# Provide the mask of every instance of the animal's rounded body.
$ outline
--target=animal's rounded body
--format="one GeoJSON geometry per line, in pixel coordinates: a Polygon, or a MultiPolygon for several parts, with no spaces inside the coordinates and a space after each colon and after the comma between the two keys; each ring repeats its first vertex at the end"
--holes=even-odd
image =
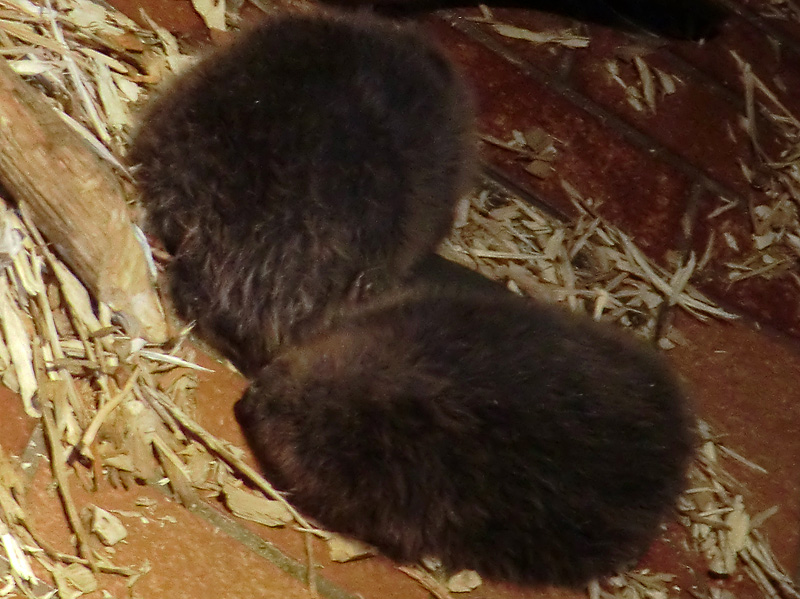
{"type": "Polygon", "coordinates": [[[470,96],[444,56],[420,32],[366,15],[278,16],[246,33],[228,47],[212,54],[174,82],[146,113],[130,149],[147,216],[147,226],[174,256],[170,271],[171,292],[178,314],[197,323],[198,330],[248,374],[256,371],[279,343],[299,337],[302,330],[316,328],[331,307],[403,274],[436,246],[452,224],[454,204],[468,184],[474,166],[470,96]]]}
{"type": "Polygon", "coordinates": [[[325,333],[280,353],[260,374],[236,406],[236,415],[254,452],[267,473],[298,508],[328,528],[366,541],[401,563],[437,555],[449,569],[474,569],[488,578],[523,583],[580,584],[633,562],[652,542],[682,489],[693,444],[693,422],[681,391],[655,353],[599,325],[506,293],[414,293],[388,298],[341,321],[325,333]]]}

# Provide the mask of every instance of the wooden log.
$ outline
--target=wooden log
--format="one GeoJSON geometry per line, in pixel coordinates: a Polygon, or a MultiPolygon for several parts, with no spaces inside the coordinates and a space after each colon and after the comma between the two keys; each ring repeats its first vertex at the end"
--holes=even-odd
{"type": "Polygon", "coordinates": [[[26,206],[33,221],[64,261],[92,292],[96,299],[107,304],[117,314],[128,333],[158,343],[167,340],[167,327],[164,315],[150,278],[144,254],[135,237],[121,184],[108,165],[95,155],[86,142],[63,122],[41,94],[29,86],[0,57],[0,183],[16,202],[26,206]]]}

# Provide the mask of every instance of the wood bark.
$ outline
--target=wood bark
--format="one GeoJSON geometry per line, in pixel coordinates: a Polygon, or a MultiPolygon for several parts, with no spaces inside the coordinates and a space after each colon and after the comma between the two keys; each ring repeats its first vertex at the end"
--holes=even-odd
{"type": "Polygon", "coordinates": [[[121,184],[108,165],[95,155],[87,143],[63,122],[44,96],[28,85],[0,57],[0,183],[15,202],[25,205],[35,224],[62,259],[94,294],[96,299],[107,304],[120,318],[128,333],[158,343],[167,340],[167,327],[164,315],[151,281],[143,251],[135,237],[121,184]]]}

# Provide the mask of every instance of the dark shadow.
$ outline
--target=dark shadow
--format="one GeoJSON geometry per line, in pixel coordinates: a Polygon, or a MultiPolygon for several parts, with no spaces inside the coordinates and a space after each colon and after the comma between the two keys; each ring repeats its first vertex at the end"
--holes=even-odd
{"type": "Polygon", "coordinates": [[[482,4],[498,8],[518,8],[544,11],[583,21],[629,31],[644,29],[654,34],[671,38],[693,40],[707,39],[717,34],[722,23],[728,15],[728,11],[712,0],[483,0],[324,0],[331,4],[354,7],[364,5],[372,5],[377,13],[394,17],[409,17],[424,12],[448,8],[473,7],[482,4]]]}

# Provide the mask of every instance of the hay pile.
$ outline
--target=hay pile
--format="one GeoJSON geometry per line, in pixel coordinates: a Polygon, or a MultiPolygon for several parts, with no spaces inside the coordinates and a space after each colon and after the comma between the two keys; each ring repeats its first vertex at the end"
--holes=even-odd
{"type": "Polygon", "coordinates": [[[177,40],[166,30],[150,22],[152,30],[143,29],[123,14],[88,0],[45,0],[39,4],[24,0],[0,0],[0,53],[15,71],[48,96],[60,117],[81,134],[99,155],[121,171],[125,170],[118,159],[124,152],[128,132],[133,124],[132,107],[144,97],[148,88],[163,79],[168,72],[178,71],[193,59],[179,51],[177,40]]]}
{"type": "MultiPolygon", "coordinates": [[[[196,368],[182,338],[167,346],[153,346],[124,334],[113,322],[110,308],[94,301],[81,283],[49,249],[23,210],[15,210],[7,200],[0,209],[0,320],[0,375],[4,384],[19,393],[27,414],[40,420],[49,456],[49,472],[76,543],[74,555],[53,550],[34,530],[20,500],[28,483],[12,458],[0,450],[0,594],[70,599],[102,588],[104,576],[124,576],[131,585],[148,570],[147,564],[117,565],[99,547],[117,544],[127,533],[119,519],[101,507],[75,505],[70,490],[76,479],[124,487],[167,480],[173,495],[187,507],[220,496],[234,515],[270,526],[294,526],[300,533],[327,539],[333,559],[344,561],[363,555],[367,549],[348,544],[308,523],[264,480],[240,459],[242,451],[210,435],[192,419],[196,368]]],[[[672,273],[650,263],[628,237],[592,214],[587,201],[571,190],[582,216],[572,225],[559,222],[488,181],[462,205],[456,229],[440,250],[444,255],[508,285],[512,290],[547,298],[631,328],[644,336],[655,337],[662,308],[675,305],[698,317],[730,318],[688,284],[697,262],[693,256],[672,273]]],[[[148,32],[120,14],[85,0],[60,0],[37,5],[25,0],[0,0],[0,52],[28,81],[48,95],[57,111],[125,179],[120,159],[132,121],[133,106],[166,74],[183,68],[192,58],[182,54],[174,37],[154,24],[148,32]]],[[[798,593],[775,563],[757,530],[758,517],[750,519],[717,462],[729,453],[710,436],[696,467],[696,487],[682,498],[681,508],[698,546],[715,569],[741,567],[764,586],[764,597],[796,597],[798,593]]],[[[634,572],[591,587],[595,597],[667,597],[670,575],[634,572]]],[[[402,568],[441,598],[481,583],[468,573],[460,573],[442,584],[422,570],[402,568]]],[[[677,341],[668,330],[661,335],[665,347],[677,341]]]]}
{"type": "MultiPolygon", "coordinates": [[[[581,215],[574,223],[563,223],[499,187],[488,184],[486,188],[462,203],[454,231],[441,247],[440,254],[494,279],[505,282],[511,290],[553,302],[564,302],[571,310],[588,313],[594,318],[607,320],[628,328],[645,338],[655,338],[660,313],[665,307],[676,305],[698,318],[736,318],[718,307],[688,284],[697,266],[695,255],[690,255],[684,264],[672,272],[654,264],[638,249],[629,237],[594,214],[589,207],[591,203],[569,184],[562,181],[562,185],[572,198],[581,215]]],[[[661,344],[668,348],[672,343],[667,332],[661,344]]]]}

